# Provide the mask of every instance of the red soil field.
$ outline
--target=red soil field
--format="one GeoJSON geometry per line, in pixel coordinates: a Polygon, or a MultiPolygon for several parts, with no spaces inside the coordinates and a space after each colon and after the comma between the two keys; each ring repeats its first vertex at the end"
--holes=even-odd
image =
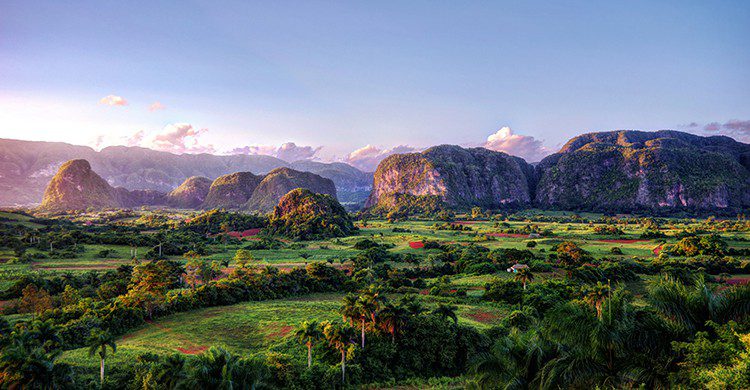
{"type": "Polygon", "coordinates": [[[276,330],[276,331],[270,333],[265,337],[270,338],[279,338],[284,337],[292,331],[294,330],[294,326],[286,325],[284,325],[276,330]]]}
{"type": "Polygon", "coordinates": [[[498,315],[491,313],[483,311],[475,311],[467,316],[478,322],[485,323],[491,323],[495,321],[500,318],[498,315]]]}
{"type": "Polygon", "coordinates": [[[455,221],[454,224],[461,225],[472,225],[476,223],[477,222],[471,221],[455,221]]]}
{"type": "Polygon", "coordinates": [[[424,243],[422,242],[409,242],[409,246],[414,249],[419,249],[424,247],[424,243]]]}
{"type": "Polygon", "coordinates": [[[199,354],[204,352],[209,348],[206,346],[197,346],[199,347],[185,348],[177,347],[176,349],[184,354],[193,355],[199,354]]]}
{"type": "Polygon", "coordinates": [[[726,284],[733,285],[737,285],[746,284],[750,283],[750,277],[734,277],[726,280],[726,284]]]}

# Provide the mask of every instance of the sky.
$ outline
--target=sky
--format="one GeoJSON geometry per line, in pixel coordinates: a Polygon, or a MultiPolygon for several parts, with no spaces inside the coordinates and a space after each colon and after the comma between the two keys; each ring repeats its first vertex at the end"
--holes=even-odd
{"type": "Polygon", "coordinates": [[[137,145],[177,153],[250,153],[274,155],[288,159],[312,158],[324,161],[346,161],[368,171],[389,153],[408,152],[443,143],[489,147],[536,161],[553,152],[573,136],[586,132],[622,129],[678,129],[700,134],[725,134],[750,142],[750,1],[416,1],[126,1],[0,1],[0,138],[59,141],[101,148],[111,145],[137,145]]]}

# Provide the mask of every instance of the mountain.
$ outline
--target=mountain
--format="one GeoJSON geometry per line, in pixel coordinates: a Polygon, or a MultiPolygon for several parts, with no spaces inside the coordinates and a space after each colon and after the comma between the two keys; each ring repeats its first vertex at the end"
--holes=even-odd
{"type": "Polygon", "coordinates": [[[272,211],[282,197],[290,191],[296,188],[304,188],[316,193],[326,194],[336,198],[336,188],[333,181],[331,180],[309,172],[302,172],[288,168],[277,168],[266,175],[254,190],[251,197],[243,207],[244,210],[253,211],[268,212],[272,211]]]}
{"type": "Polygon", "coordinates": [[[417,196],[437,196],[449,206],[459,208],[478,206],[486,208],[497,208],[507,205],[528,205],[532,202],[535,179],[534,168],[520,158],[482,148],[466,148],[450,145],[442,145],[430,148],[420,153],[399,154],[390,156],[381,162],[375,171],[373,189],[366,206],[382,205],[396,194],[405,194],[417,196]]]}
{"type": "Polygon", "coordinates": [[[367,198],[372,188],[373,180],[373,173],[364,172],[348,164],[338,162],[328,163],[324,163],[307,160],[296,161],[291,163],[290,167],[298,171],[305,171],[314,173],[321,176],[332,180],[336,187],[336,196],[340,203],[347,205],[347,207],[359,205],[361,209],[362,204],[367,198]]]}
{"type": "Polygon", "coordinates": [[[535,200],[538,207],[576,210],[611,211],[626,211],[662,209],[711,210],[740,210],[750,205],[750,145],[738,142],[726,136],[704,137],[676,131],[663,130],[654,132],[634,131],[617,131],[585,134],[569,140],[559,152],[544,159],[536,166],[540,177],[535,200]]]}
{"type": "Polygon", "coordinates": [[[165,193],[174,189],[187,179],[194,176],[201,176],[213,180],[222,175],[238,172],[251,172],[255,174],[264,174],[276,168],[295,166],[333,180],[341,194],[359,196],[359,200],[364,200],[368,178],[366,174],[343,163],[296,162],[291,164],[274,157],[259,155],[233,155],[225,156],[206,154],[185,154],[179,155],[138,147],[115,146],[105,148],[98,152],[89,147],[57,142],[47,142],[0,139],[0,206],[28,205],[40,203],[46,185],[64,162],[75,159],[86,159],[93,169],[112,186],[120,186],[130,190],[154,190],[165,193]]]}
{"type": "Polygon", "coordinates": [[[357,230],[354,226],[345,209],[336,201],[335,197],[325,194],[319,194],[303,188],[297,188],[282,196],[269,219],[268,233],[279,234],[290,238],[304,240],[323,239],[333,237],[341,237],[350,235],[357,230]]]}
{"type": "Polygon", "coordinates": [[[213,181],[205,177],[198,176],[194,176],[185,180],[180,186],[169,192],[166,196],[166,201],[168,205],[178,208],[198,208],[205,200],[208,194],[213,181]]]}
{"type": "Polygon", "coordinates": [[[121,197],[128,194],[119,193],[102,178],[92,170],[91,166],[87,160],[78,159],[65,162],[53,177],[46,189],[42,200],[41,209],[49,211],[81,210],[91,208],[99,209],[113,207],[118,207],[122,205],[121,197]]]}
{"type": "Polygon", "coordinates": [[[238,209],[249,200],[258,185],[262,181],[262,176],[257,176],[249,172],[237,172],[221,176],[214,180],[210,187],[205,200],[200,207],[204,209],[224,208],[229,209],[238,209]]]}

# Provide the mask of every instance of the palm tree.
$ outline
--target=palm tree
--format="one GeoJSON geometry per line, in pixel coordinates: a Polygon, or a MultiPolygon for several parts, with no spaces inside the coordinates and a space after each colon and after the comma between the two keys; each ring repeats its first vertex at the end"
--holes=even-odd
{"type": "Polygon", "coordinates": [[[474,376],[477,384],[481,389],[490,388],[526,388],[539,387],[537,381],[539,371],[554,355],[554,344],[542,335],[536,328],[525,333],[513,328],[509,334],[496,342],[489,352],[480,355],[476,358],[471,366],[470,371],[474,376]]]}
{"type": "Polygon", "coordinates": [[[403,306],[412,316],[417,316],[421,314],[426,310],[419,300],[417,300],[415,296],[411,294],[404,295],[399,301],[399,305],[403,306]]]}
{"type": "Polygon", "coordinates": [[[161,385],[166,389],[175,389],[182,384],[186,377],[185,367],[186,361],[182,354],[172,354],[164,359],[159,365],[154,376],[155,382],[161,385]]]}
{"type": "Polygon", "coordinates": [[[340,309],[343,318],[349,322],[353,326],[357,323],[361,323],[362,335],[361,340],[362,347],[364,347],[365,341],[365,322],[367,318],[367,315],[360,303],[360,297],[353,294],[347,294],[343,299],[343,303],[340,309]]]}
{"type": "Polygon", "coordinates": [[[312,322],[305,321],[297,331],[295,335],[298,341],[302,344],[306,345],[308,350],[308,368],[310,368],[312,364],[312,352],[311,352],[313,344],[322,338],[323,336],[321,329],[317,321],[310,321],[312,322]]]}
{"type": "Polygon", "coordinates": [[[617,288],[602,304],[601,316],[595,316],[586,304],[571,302],[557,307],[545,315],[545,337],[558,343],[556,356],[552,357],[539,372],[537,379],[541,388],[585,388],[604,387],[619,388],[631,386],[635,383],[644,383],[649,388],[661,388],[669,385],[669,366],[674,367],[675,357],[670,343],[676,336],[672,329],[650,310],[633,305],[630,296],[621,288],[617,288]]]}
{"type": "Polygon", "coordinates": [[[527,268],[522,268],[518,270],[517,271],[514,277],[515,281],[520,282],[523,284],[523,288],[525,291],[527,283],[531,283],[534,279],[534,274],[527,268]]]}
{"type": "Polygon", "coordinates": [[[719,323],[725,323],[731,320],[742,321],[750,317],[750,285],[734,286],[722,291],[708,285],[703,277],[699,276],[691,287],[670,277],[658,281],[649,288],[649,300],[659,313],[672,323],[691,331],[706,330],[706,322],[710,320],[719,323]]]}
{"type": "Polygon", "coordinates": [[[58,349],[63,341],[58,332],[58,328],[51,320],[43,321],[36,320],[32,322],[31,327],[27,335],[34,343],[42,347],[47,352],[58,349]]]}
{"type": "Polygon", "coordinates": [[[190,388],[215,389],[222,389],[231,390],[233,387],[233,377],[237,365],[238,359],[222,348],[212,347],[205,352],[195,357],[191,365],[187,382],[190,388]]]}
{"type": "Polygon", "coordinates": [[[440,303],[437,308],[432,311],[432,314],[436,315],[444,319],[448,319],[448,318],[452,319],[455,325],[457,325],[458,319],[456,312],[457,307],[452,305],[448,305],[440,303]]]}
{"type": "Polygon", "coordinates": [[[105,373],[105,361],[107,354],[107,347],[112,348],[112,353],[116,353],[116,345],[114,336],[107,332],[97,328],[96,330],[92,330],[91,335],[88,340],[89,352],[89,356],[92,356],[98,353],[100,360],[100,380],[102,385],[103,385],[105,373]]]}
{"type": "Polygon", "coordinates": [[[365,333],[366,321],[370,321],[373,326],[376,326],[377,314],[383,302],[383,298],[375,287],[371,286],[364,294],[360,295],[358,305],[362,316],[361,323],[361,345],[363,349],[365,346],[365,333]]]}
{"type": "Polygon", "coordinates": [[[610,286],[597,282],[597,285],[590,288],[584,297],[584,301],[589,304],[595,307],[597,313],[597,317],[601,319],[602,315],[602,308],[603,304],[607,298],[611,295],[611,291],[610,286]]]}
{"type": "Polygon", "coordinates": [[[54,380],[54,371],[55,367],[54,360],[58,352],[51,354],[45,352],[44,349],[38,346],[31,347],[21,342],[16,342],[5,348],[0,355],[0,372],[1,384],[3,388],[15,389],[36,388],[51,388],[54,380]]]}
{"type": "Polygon", "coordinates": [[[342,383],[345,383],[345,373],[346,353],[349,345],[354,343],[351,341],[356,338],[354,329],[338,322],[327,322],[323,324],[323,332],[328,343],[338,351],[341,353],[342,383]]]}
{"type": "Polygon", "coordinates": [[[380,321],[380,326],[391,335],[391,339],[392,343],[395,343],[395,339],[397,332],[408,324],[410,317],[409,311],[403,305],[393,305],[388,302],[379,313],[380,321]]]}

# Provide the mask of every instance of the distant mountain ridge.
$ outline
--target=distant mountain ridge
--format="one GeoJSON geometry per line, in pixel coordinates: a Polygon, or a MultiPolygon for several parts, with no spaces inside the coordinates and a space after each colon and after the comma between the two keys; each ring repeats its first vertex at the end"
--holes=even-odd
{"type": "Polygon", "coordinates": [[[47,184],[64,162],[76,159],[86,159],[93,170],[114,187],[122,187],[129,190],[154,190],[165,193],[177,188],[188,178],[198,176],[213,180],[222,175],[238,172],[251,172],[256,175],[267,173],[276,168],[289,167],[312,172],[333,180],[339,195],[346,199],[351,193],[355,195],[355,200],[364,201],[366,194],[362,195],[362,190],[369,191],[373,176],[343,163],[325,163],[309,161],[287,162],[271,156],[251,155],[174,154],[140,147],[114,146],[105,148],[98,152],[89,147],[57,142],[27,141],[0,138],[0,206],[30,205],[40,203],[47,184]]]}
{"type": "Polygon", "coordinates": [[[559,152],[549,156],[533,166],[519,158],[481,148],[465,148],[447,145],[434,147],[420,153],[393,155],[382,161],[375,172],[373,189],[366,206],[388,206],[396,194],[419,196],[439,196],[447,205],[465,209],[475,206],[492,209],[509,206],[582,211],[617,212],[680,210],[691,212],[742,212],[750,207],[750,146],[725,136],[706,137],[672,130],[650,132],[629,130],[582,134],[568,141],[559,152]]]}
{"type": "Polygon", "coordinates": [[[76,159],[64,163],[50,181],[46,188],[39,210],[47,212],[61,212],[77,210],[98,210],[110,208],[130,208],[142,206],[165,206],[196,209],[226,209],[242,211],[266,213],[272,212],[284,195],[295,189],[301,189],[313,193],[327,195],[335,199],[336,189],[332,180],[309,172],[302,172],[287,168],[277,168],[263,176],[255,175],[249,172],[237,172],[221,176],[212,182],[208,178],[194,176],[187,179],[178,187],[166,194],[155,190],[128,190],[122,187],[113,187],[94,171],[88,161],[83,159],[76,159]]]}

